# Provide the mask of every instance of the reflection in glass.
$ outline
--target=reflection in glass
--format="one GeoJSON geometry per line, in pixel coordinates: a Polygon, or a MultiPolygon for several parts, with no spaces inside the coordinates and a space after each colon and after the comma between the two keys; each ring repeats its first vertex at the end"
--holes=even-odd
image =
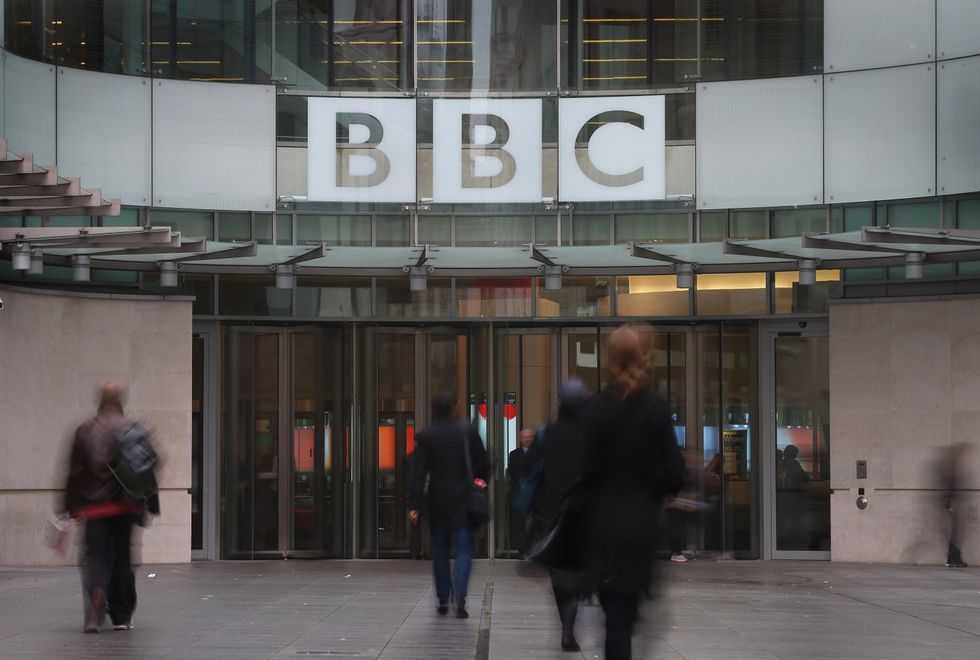
{"type": "Polygon", "coordinates": [[[766,273],[729,273],[727,274],[697,274],[696,279],[696,311],[699,316],[759,315],[766,313],[766,273]]]}
{"type": "Polygon", "coordinates": [[[311,241],[315,242],[324,241],[333,245],[371,246],[371,216],[367,215],[297,215],[297,242],[301,245],[311,241]]]}
{"type": "Polygon", "coordinates": [[[499,278],[456,279],[458,313],[458,317],[527,317],[531,315],[531,278],[499,278]]]}
{"type": "Polygon", "coordinates": [[[730,238],[738,240],[761,239],[766,239],[766,211],[760,210],[754,210],[750,211],[731,211],[731,225],[730,238]]]}
{"type": "Polygon", "coordinates": [[[537,316],[542,317],[583,317],[610,316],[610,278],[604,276],[596,277],[572,277],[564,276],[560,290],[546,290],[543,278],[536,278],[537,292],[537,316]]]}
{"type": "Polygon", "coordinates": [[[774,345],[776,453],[776,549],[780,551],[830,551],[830,449],[829,426],[829,343],[827,337],[777,336],[774,345]]]}
{"type": "Polygon", "coordinates": [[[375,468],[377,475],[377,548],[380,556],[407,555],[409,550],[409,525],[407,504],[411,471],[409,458],[413,451],[416,428],[415,391],[415,334],[378,334],[378,347],[377,416],[374,435],[377,449],[377,462],[375,468]]]}
{"type": "Polygon", "coordinates": [[[475,90],[512,91],[552,89],[556,87],[556,4],[547,2],[525,2],[521,0],[423,0],[418,3],[417,28],[417,57],[418,85],[419,89],[464,91],[475,90]]]}
{"type": "Polygon", "coordinates": [[[778,314],[801,313],[827,313],[829,300],[841,297],[842,291],[840,283],[841,277],[841,270],[820,270],[816,271],[817,281],[814,285],[799,286],[799,271],[790,271],[778,272],[774,274],[774,312],[778,314]]]}
{"type": "Polygon", "coordinates": [[[617,292],[617,316],[664,317],[689,316],[690,312],[690,290],[676,288],[676,277],[673,275],[635,276],[616,276],[617,292]]]}
{"type": "Polygon", "coordinates": [[[377,300],[375,315],[381,318],[448,318],[451,313],[451,283],[449,279],[428,278],[426,290],[414,292],[410,290],[409,278],[377,278],[376,283],[377,300]]]}
{"type": "Polygon", "coordinates": [[[205,418],[204,401],[204,337],[195,334],[192,341],[191,454],[191,550],[204,550],[204,422],[205,418]]]}
{"type": "Polygon", "coordinates": [[[253,316],[286,316],[291,314],[293,291],[275,288],[275,277],[257,276],[225,275],[219,275],[219,314],[224,315],[253,316]]]}
{"type": "Polygon", "coordinates": [[[568,379],[577,378],[583,382],[592,394],[598,392],[604,383],[603,372],[606,351],[605,346],[600,340],[600,334],[594,331],[587,333],[570,333],[566,335],[567,365],[568,379]]]}
{"type": "Polygon", "coordinates": [[[251,218],[251,213],[241,213],[221,212],[218,216],[218,240],[226,242],[239,241],[250,241],[252,237],[251,218]]]}
{"type": "Polygon", "coordinates": [[[369,278],[335,278],[316,276],[298,276],[296,283],[296,288],[293,293],[293,314],[302,317],[349,317],[366,316],[370,315],[371,283],[369,278]]]}
{"type": "Polygon", "coordinates": [[[721,242],[728,236],[727,225],[727,212],[723,211],[701,211],[699,214],[699,242],[721,242]]]}
{"type": "Polygon", "coordinates": [[[158,227],[163,226],[169,226],[172,230],[181,232],[184,239],[197,238],[205,238],[211,240],[215,239],[213,213],[209,211],[182,211],[150,208],[148,212],[150,225],[158,227]]]}
{"type": "Polygon", "coordinates": [[[610,245],[610,235],[612,216],[607,214],[597,215],[575,214],[572,219],[572,243],[577,246],[586,245],[610,245]]]}
{"type": "Polygon", "coordinates": [[[299,0],[279,0],[275,2],[276,22],[276,73],[301,89],[323,89],[399,90],[411,87],[411,71],[407,61],[407,47],[411,42],[410,3],[399,0],[361,0],[354,2],[299,0]]]}
{"type": "Polygon", "coordinates": [[[400,216],[380,215],[375,217],[375,235],[376,233],[375,245],[380,246],[406,246],[411,244],[410,235],[409,216],[400,216]]]}
{"type": "Polygon", "coordinates": [[[272,61],[268,46],[271,42],[271,4],[237,3],[215,0],[188,2],[174,2],[170,0],[151,0],[151,66],[153,75],[187,80],[245,82],[266,82],[270,79],[272,61]]]}
{"type": "MultiPolygon", "coordinates": [[[[51,28],[44,30],[51,35],[52,52],[57,63],[61,65],[114,73],[137,75],[146,74],[145,47],[146,10],[145,3],[128,0],[103,0],[96,2],[52,2],[48,5],[57,9],[56,19],[50,21],[51,28]]],[[[16,44],[11,49],[16,51],[16,44]]]]}
{"type": "Polygon", "coordinates": [[[806,233],[827,232],[827,213],[825,208],[811,208],[809,209],[789,209],[777,210],[773,211],[772,230],[772,238],[778,238],[796,236],[801,236],[806,233]]]}
{"type": "Polygon", "coordinates": [[[455,246],[519,246],[528,244],[531,239],[531,216],[473,216],[457,215],[455,219],[455,246]]]}

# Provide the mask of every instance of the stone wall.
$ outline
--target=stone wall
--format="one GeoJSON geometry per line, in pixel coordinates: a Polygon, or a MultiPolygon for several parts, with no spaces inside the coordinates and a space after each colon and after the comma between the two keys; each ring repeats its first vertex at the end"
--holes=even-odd
{"type": "Polygon", "coordinates": [[[832,450],[832,556],[834,561],[872,561],[931,564],[944,562],[950,520],[943,507],[944,490],[934,467],[938,455],[956,442],[967,442],[975,446],[970,459],[962,468],[968,475],[960,501],[967,519],[963,545],[965,561],[980,563],[980,527],[977,522],[980,511],[980,299],[901,301],[833,304],[830,315],[830,371],[832,450]],[[860,487],[865,487],[870,506],[861,512],[855,503],[860,487]],[[856,479],[856,460],[868,460],[868,479],[856,479]]]}
{"type": "Polygon", "coordinates": [[[75,562],[74,553],[63,560],[43,544],[43,528],[61,494],[70,437],[76,425],[94,413],[96,386],[108,379],[119,379],[129,387],[128,414],[146,421],[156,432],[159,449],[166,461],[160,476],[162,514],[143,535],[144,562],[182,562],[190,559],[191,419],[192,330],[190,299],[82,294],[0,287],[4,307],[0,314],[0,505],[0,565],[51,565],[75,562]]]}

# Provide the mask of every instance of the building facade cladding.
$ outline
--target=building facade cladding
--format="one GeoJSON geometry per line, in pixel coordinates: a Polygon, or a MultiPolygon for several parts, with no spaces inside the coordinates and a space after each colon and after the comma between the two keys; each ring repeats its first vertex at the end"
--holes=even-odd
{"type": "MultiPolygon", "coordinates": [[[[27,151],[127,204],[123,217],[92,222],[169,225],[189,236],[272,245],[403,246],[587,246],[776,238],[877,226],[980,229],[980,50],[975,39],[980,19],[973,0],[902,0],[903,12],[878,1],[699,0],[522,2],[454,0],[233,3],[219,2],[57,3],[52,0],[4,0],[4,51],[0,75],[0,126],[13,151],[27,151]],[[436,101],[468,99],[539,100],[542,201],[531,203],[432,203],[436,101]],[[563,99],[662,96],[664,100],[665,199],[567,202],[560,197],[558,139],[563,99]],[[335,97],[371,102],[408,99],[415,109],[415,195],[406,203],[378,202],[368,193],[352,201],[308,201],[309,100],[335,97]]],[[[616,274],[563,278],[561,291],[547,290],[543,278],[429,277],[426,291],[412,292],[408,278],[299,276],[292,292],[276,289],[274,276],[180,272],[182,290],[195,294],[193,447],[200,451],[209,419],[223,419],[211,464],[193,463],[192,544],[200,556],[244,558],[285,554],[320,556],[402,556],[418,542],[400,515],[404,464],[416,426],[425,423],[427,395],[446,386],[461,392],[502,470],[517,427],[539,425],[554,411],[556,382],[574,374],[599,387],[603,334],[616,321],[640,319],[656,323],[657,385],[670,397],[679,437],[709,461],[718,453],[723,490],[700,492],[716,508],[689,521],[689,549],[748,557],[827,555],[832,527],[834,557],[850,557],[838,507],[831,522],[827,411],[818,403],[829,387],[796,381],[785,367],[805,358],[816,372],[827,366],[826,322],[832,298],[974,293],[979,272],[975,263],[926,265],[926,280],[911,285],[898,267],[818,271],[818,284],[801,288],[797,272],[698,275],[696,288],[679,289],[673,275],[616,274]],[[776,492],[776,452],[804,435],[812,430],[812,447],[799,456],[827,508],[802,514],[806,531],[787,514],[801,498],[776,492]],[[342,366],[311,374],[306,363],[342,366]],[[222,381],[220,395],[200,383],[222,381]],[[199,494],[207,482],[213,501],[199,494]]],[[[488,555],[513,554],[502,474],[494,496],[499,520],[480,543],[488,555]]],[[[92,278],[112,290],[159,291],[157,272],[102,271],[92,278]]],[[[48,266],[41,279],[63,283],[71,271],[48,266]]],[[[35,280],[0,263],[4,281],[35,280]]],[[[36,227],[39,217],[0,220],[36,227]]],[[[78,219],[44,219],[72,227],[78,219]]]]}

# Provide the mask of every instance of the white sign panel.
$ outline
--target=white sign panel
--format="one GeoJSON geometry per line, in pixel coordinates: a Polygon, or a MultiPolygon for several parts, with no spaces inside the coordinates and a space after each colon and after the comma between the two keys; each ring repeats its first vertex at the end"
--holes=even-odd
{"type": "Polygon", "coordinates": [[[311,201],[412,202],[416,199],[415,151],[416,147],[416,103],[411,99],[329,98],[308,98],[308,197],[311,201]]]}
{"type": "Polygon", "coordinates": [[[624,96],[618,97],[559,99],[559,199],[566,201],[615,201],[664,199],[666,195],[665,174],[665,105],[663,96],[624,96]]]}
{"type": "Polygon", "coordinates": [[[433,201],[449,203],[488,202],[540,202],[542,183],[542,105],[540,99],[436,99],[433,110],[433,201]]]}

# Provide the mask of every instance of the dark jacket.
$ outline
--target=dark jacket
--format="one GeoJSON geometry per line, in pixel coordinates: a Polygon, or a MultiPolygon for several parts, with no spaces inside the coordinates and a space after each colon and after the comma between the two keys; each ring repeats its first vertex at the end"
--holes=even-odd
{"type": "Polygon", "coordinates": [[[507,474],[509,486],[509,492],[512,497],[519,487],[520,480],[525,474],[528,461],[526,460],[530,455],[530,448],[526,453],[520,446],[509,453],[508,458],[507,474]]]}
{"type": "Polygon", "coordinates": [[[416,444],[413,461],[413,473],[410,496],[410,508],[417,510],[421,508],[426,478],[429,474],[428,513],[430,527],[434,529],[455,529],[470,526],[467,511],[467,497],[470,485],[466,476],[464,439],[469,442],[473,478],[486,479],[488,474],[487,455],[482,442],[475,428],[452,419],[439,420],[416,436],[416,444]]]}
{"type": "Polygon", "coordinates": [[[561,408],[557,420],[545,428],[540,442],[536,441],[527,454],[525,464],[525,474],[529,474],[534,465],[543,462],[542,470],[534,495],[531,508],[536,520],[547,527],[551,524],[558,513],[560,504],[564,495],[582,477],[585,446],[585,440],[579,412],[561,408]]]}
{"type": "Polygon", "coordinates": [[[107,466],[115,454],[121,431],[127,422],[124,416],[114,411],[103,411],[79,426],[75,433],[71,447],[67,480],[64,493],[63,511],[75,513],[87,505],[100,504],[112,500],[118,492],[118,483],[107,466]]]}
{"type": "Polygon", "coordinates": [[[586,444],[583,483],[587,505],[586,523],[590,565],[599,589],[616,593],[635,593],[648,587],[651,576],[652,555],[656,547],[661,505],[666,492],[664,474],[667,456],[683,465],[671,422],[669,406],[661,397],[646,391],[638,391],[624,398],[614,391],[606,388],[590,401],[583,416],[586,444]]]}

